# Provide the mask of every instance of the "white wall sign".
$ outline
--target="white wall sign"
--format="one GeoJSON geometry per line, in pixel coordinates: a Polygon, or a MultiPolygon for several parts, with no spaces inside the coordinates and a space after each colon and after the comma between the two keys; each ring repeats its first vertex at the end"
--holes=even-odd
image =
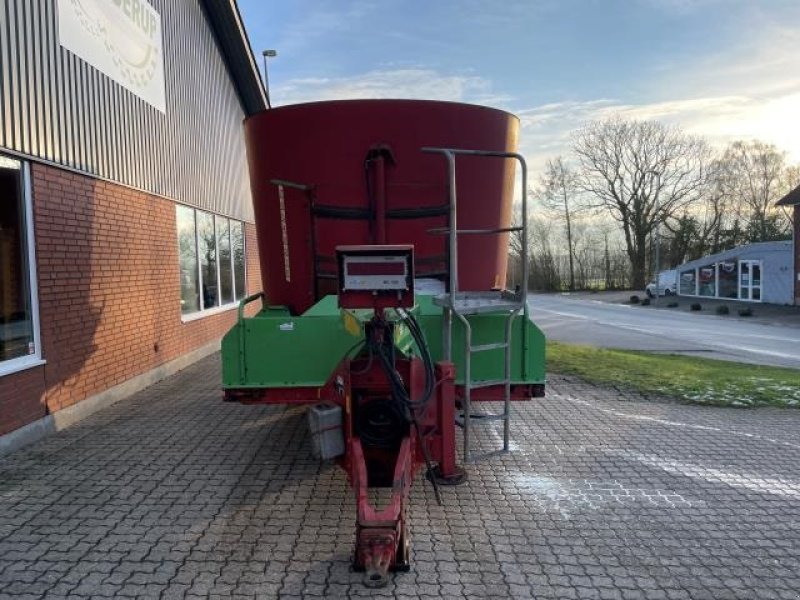
{"type": "Polygon", "coordinates": [[[162,112],[166,113],[164,68],[161,17],[147,0],[58,0],[59,36],[60,44],[115,81],[162,112]]]}

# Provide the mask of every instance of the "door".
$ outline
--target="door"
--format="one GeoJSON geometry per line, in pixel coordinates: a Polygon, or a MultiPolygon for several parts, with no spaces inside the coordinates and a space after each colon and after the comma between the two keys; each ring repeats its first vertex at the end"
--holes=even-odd
{"type": "Polygon", "coordinates": [[[739,262],[739,299],[751,301],[761,301],[762,278],[762,262],[759,260],[744,260],[739,262]]]}

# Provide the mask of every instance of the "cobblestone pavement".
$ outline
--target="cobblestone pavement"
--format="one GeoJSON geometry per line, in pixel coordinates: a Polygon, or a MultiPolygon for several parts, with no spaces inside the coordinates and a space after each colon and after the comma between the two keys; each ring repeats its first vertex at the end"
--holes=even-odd
{"type": "MultiPolygon", "coordinates": [[[[800,411],[724,409],[657,403],[553,376],[547,398],[516,406],[513,454],[471,467],[467,485],[443,490],[446,506],[437,507],[430,487],[420,481],[414,486],[410,515],[414,546],[413,567],[382,590],[365,589],[348,567],[353,543],[354,502],[340,470],[311,459],[302,413],[296,409],[222,404],[217,386],[220,359],[212,356],[174,377],[0,462],[0,597],[239,597],[556,598],[736,599],[800,597],[800,411]]],[[[500,440],[491,430],[482,439],[488,445],[500,440]]]]}

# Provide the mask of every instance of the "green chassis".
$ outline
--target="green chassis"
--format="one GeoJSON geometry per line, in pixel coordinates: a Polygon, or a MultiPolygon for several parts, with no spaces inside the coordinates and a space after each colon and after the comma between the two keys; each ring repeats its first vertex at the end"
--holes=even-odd
{"type": "MultiPolygon", "coordinates": [[[[291,316],[287,308],[266,306],[253,317],[244,317],[244,305],[264,297],[258,293],[240,302],[238,322],[222,339],[223,388],[240,390],[274,388],[323,387],[348,352],[354,353],[363,339],[363,326],[373,315],[372,311],[339,309],[335,295],[325,297],[301,316],[291,316]]],[[[543,385],[545,381],[545,340],[543,334],[525,313],[515,319],[512,334],[512,385],[543,385]]],[[[415,307],[411,310],[420,324],[435,362],[442,359],[444,309],[433,304],[432,296],[417,295],[415,307]]],[[[472,327],[473,345],[503,342],[506,315],[502,313],[488,313],[468,317],[472,327]]],[[[474,381],[503,379],[503,349],[472,354],[472,377],[474,381]]],[[[452,343],[457,385],[463,385],[464,343],[462,325],[454,318],[452,343]]],[[[406,327],[400,323],[396,329],[396,345],[404,352],[417,353],[406,327]]],[[[388,310],[387,318],[395,317],[394,311],[388,310]]]]}

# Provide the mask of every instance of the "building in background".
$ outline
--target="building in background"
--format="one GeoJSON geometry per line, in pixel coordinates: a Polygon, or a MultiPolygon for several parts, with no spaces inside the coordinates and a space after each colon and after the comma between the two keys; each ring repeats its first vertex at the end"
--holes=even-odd
{"type": "Polygon", "coordinates": [[[234,0],[58,0],[3,0],[0,9],[0,453],[138,389],[215,349],[222,334],[236,321],[236,301],[260,286],[242,120],[267,106],[264,91],[234,0]]]}
{"type": "Polygon", "coordinates": [[[800,185],[783,198],[777,202],[777,206],[793,212],[792,221],[793,229],[794,283],[794,301],[796,305],[800,306],[800,185]]]}
{"type": "Polygon", "coordinates": [[[685,263],[677,267],[677,286],[679,295],[737,300],[785,305],[794,304],[792,241],[778,241],[757,243],[742,246],[685,263]]]}

